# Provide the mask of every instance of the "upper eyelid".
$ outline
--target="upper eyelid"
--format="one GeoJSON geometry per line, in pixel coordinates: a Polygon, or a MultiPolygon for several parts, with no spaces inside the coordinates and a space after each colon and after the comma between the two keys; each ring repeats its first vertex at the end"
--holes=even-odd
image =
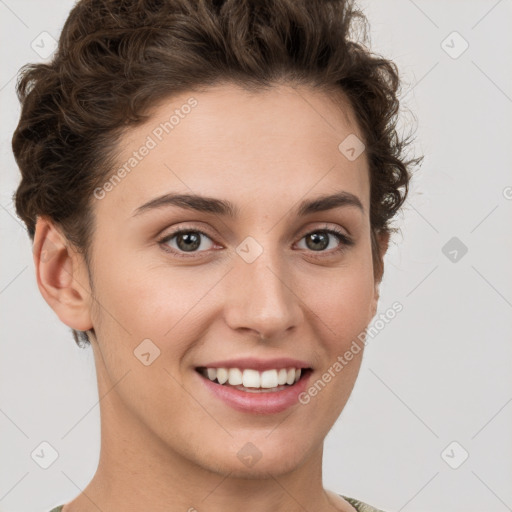
{"type": "Polygon", "coordinates": [[[158,237],[160,240],[167,239],[171,239],[177,235],[183,232],[198,232],[205,236],[206,236],[213,240],[217,235],[208,234],[208,230],[201,227],[193,226],[183,226],[185,227],[180,227],[172,230],[168,233],[163,234],[158,237]]]}
{"type": "MultiPolygon", "coordinates": [[[[317,231],[333,229],[334,230],[345,231],[346,236],[349,237],[351,236],[349,232],[346,228],[336,225],[336,227],[331,224],[330,226],[326,221],[322,221],[323,225],[321,226],[303,228],[296,233],[302,233],[302,237],[303,236],[312,232],[317,231]]],[[[168,234],[159,236],[160,238],[174,235],[181,232],[186,231],[196,231],[203,232],[207,236],[221,236],[216,234],[210,235],[208,232],[209,228],[200,227],[200,223],[196,225],[190,225],[181,226],[171,230],[168,234]]],[[[214,230],[215,234],[218,231],[214,230]]]]}

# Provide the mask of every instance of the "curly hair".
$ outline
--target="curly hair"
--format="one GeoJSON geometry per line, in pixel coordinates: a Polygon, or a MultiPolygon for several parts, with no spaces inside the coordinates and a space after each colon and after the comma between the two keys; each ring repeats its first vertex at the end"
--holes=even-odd
{"type": "MultiPolygon", "coordinates": [[[[66,237],[84,256],[89,265],[88,250],[94,228],[93,191],[114,168],[117,144],[124,131],[148,119],[151,107],[174,94],[201,89],[220,83],[233,83],[253,91],[282,82],[341,92],[351,105],[364,138],[369,165],[370,193],[370,216],[374,272],[382,276],[383,264],[378,252],[377,234],[395,231],[388,224],[405,200],[411,175],[410,167],[421,159],[405,160],[404,151],[411,139],[399,137],[397,131],[400,81],[396,64],[369,51],[365,44],[351,39],[358,28],[367,38],[367,19],[351,0],[81,0],[74,7],[64,25],[55,54],[50,62],[24,65],[20,70],[16,90],[22,108],[19,123],[12,138],[12,147],[22,178],[14,198],[17,213],[26,225],[29,236],[33,241],[37,215],[45,215],[61,227],[66,237]]],[[[72,330],[76,344],[90,343],[86,333],[72,330]]]]}

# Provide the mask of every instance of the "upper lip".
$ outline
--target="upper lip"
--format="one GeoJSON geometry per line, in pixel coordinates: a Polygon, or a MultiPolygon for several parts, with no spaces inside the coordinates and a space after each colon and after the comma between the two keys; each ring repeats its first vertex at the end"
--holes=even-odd
{"type": "Polygon", "coordinates": [[[306,362],[291,358],[278,358],[265,360],[252,357],[245,357],[247,358],[242,358],[227,360],[217,361],[198,366],[201,368],[228,368],[251,369],[262,371],[272,369],[292,368],[303,369],[311,368],[311,366],[306,362]]]}

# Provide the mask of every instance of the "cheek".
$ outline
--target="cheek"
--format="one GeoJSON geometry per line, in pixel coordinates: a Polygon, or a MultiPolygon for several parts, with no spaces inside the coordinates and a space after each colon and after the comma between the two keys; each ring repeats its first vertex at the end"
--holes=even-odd
{"type": "Polygon", "coordinates": [[[172,269],[167,266],[157,267],[134,261],[119,260],[114,268],[103,267],[98,269],[95,275],[97,299],[100,305],[98,322],[105,340],[116,339],[126,340],[125,345],[132,350],[146,339],[152,340],[161,351],[172,352],[177,356],[188,348],[183,333],[187,333],[186,339],[197,339],[204,325],[199,320],[209,299],[209,290],[213,290],[220,276],[216,273],[195,267],[172,269]]]}
{"type": "Polygon", "coordinates": [[[95,272],[95,289],[98,301],[94,323],[97,335],[100,340],[102,361],[111,383],[117,383],[129,371],[128,376],[117,390],[127,405],[142,418],[156,418],[160,409],[163,414],[184,409],[189,399],[173,377],[180,379],[179,362],[191,347],[190,340],[200,339],[203,324],[198,320],[201,298],[215,283],[214,276],[207,277],[203,280],[192,278],[192,274],[170,272],[168,268],[156,270],[136,263],[120,260],[115,268],[104,266],[95,272]],[[154,397],[147,401],[147,396],[154,397]]]}
{"type": "Polygon", "coordinates": [[[305,302],[314,312],[323,326],[323,330],[329,339],[335,344],[348,344],[363,331],[371,320],[371,312],[374,299],[374,289],[373,270],[371,266],[371,259],[365,263],[365,258],[361,258],[357,264],[348,266],[327,274],[321,279],[316,279],[315,286],[311,281],[308,287],[311,291],[307,293],[305,302]]]}

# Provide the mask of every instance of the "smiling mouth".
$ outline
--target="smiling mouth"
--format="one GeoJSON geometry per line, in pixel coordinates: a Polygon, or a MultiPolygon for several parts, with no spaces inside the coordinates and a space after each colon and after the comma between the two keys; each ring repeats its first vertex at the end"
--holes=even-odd
{"type": "Polygon", "coordinates": [[[221,386],[231,387],[243,391],[250,393],[268,393],[277,392],[291,388],[298,382],[306,377],[313,370],[310,368],[292,368],[294,367],[266,370],[261,372],[253,369],[229,368],[215,368],[197,367],[196,370],[202,377],[212,382],[221,386]]]}

